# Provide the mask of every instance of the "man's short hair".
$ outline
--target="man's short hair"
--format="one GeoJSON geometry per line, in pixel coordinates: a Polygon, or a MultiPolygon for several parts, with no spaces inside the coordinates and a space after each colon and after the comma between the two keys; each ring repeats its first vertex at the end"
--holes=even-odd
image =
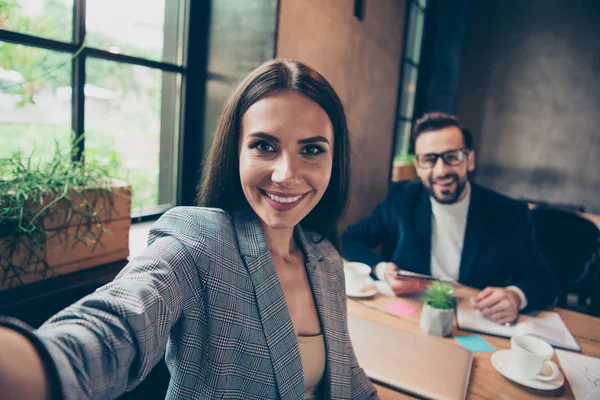
{"type": "Polygon", "coordinates": [[[411,132],[410,143],[410,151],[414,154],[416,140],[421,133],[435,131],[450,127],[457,127],[462,132],[465,148],[472,149],[472,134],[468,128],[463,127],[459,119],[455,116],[441,112],[430,112],[426,113],[416,121],[411,132]]]}

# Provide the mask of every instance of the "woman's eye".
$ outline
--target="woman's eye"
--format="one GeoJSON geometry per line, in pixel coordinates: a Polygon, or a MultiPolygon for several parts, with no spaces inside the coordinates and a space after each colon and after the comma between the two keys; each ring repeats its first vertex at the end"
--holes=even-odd
{"type": "Polygon", "coordinates": [[[302,151],[303,154],[314,155],[316,155],[324,152],[324,149],[319,146],[315,145],[307,145],[302,151]]]}
{"type": "Polygon", "coordinates": [[[255,143],[253,147],[257,149],[262,152],[271,152],[275,151],[274,147],[270,144],[268,142],[263,141],[255,143]]]}

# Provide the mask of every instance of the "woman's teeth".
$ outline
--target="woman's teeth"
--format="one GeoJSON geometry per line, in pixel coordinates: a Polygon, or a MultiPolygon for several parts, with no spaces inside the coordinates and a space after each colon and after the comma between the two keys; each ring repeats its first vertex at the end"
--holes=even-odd
{"type": "Polygon", "coordinates": [[[271,194],[267,192],[265,192],[266,194],[271,200],[284,204],[292,203],[299,200],[302,196],[302,195],[294,197],[282,197],[271,194]]]}

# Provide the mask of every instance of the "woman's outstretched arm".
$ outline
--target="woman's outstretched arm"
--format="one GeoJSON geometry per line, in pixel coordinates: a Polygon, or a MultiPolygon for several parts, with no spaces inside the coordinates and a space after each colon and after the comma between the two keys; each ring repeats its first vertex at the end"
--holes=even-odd
{"type": "Polygon", "coordinates": [[[50,399],[49,386],[47,380],[46,373],[40,356],[34,345],[22,334],[15,330],[0,326],[0,390],[2,399],[9,400],[50,399]]]}
{"type": "MultiPolygon", "coordinates": [[[[202,288],[197,267],[204,243],[194,220],[186,213],[171,210],[153,226],[149,248],[140,256],[132,260],[113,281],[55,315],[35,331],[21,323],[7,324],[0,317],[0,326],[8,326],[0,332],[0,397],[4,399],[7,393],[16,393],[18,399],[26,398],[23,391],[31,392],[31,398],[42,399],[51,397],[57,387],[65,400],[115,398],[139,384],[163,356],[171,330],[187,307],[196,307],[202,288]]],[[[199,328],[198,335],[203,335],[199,328]]]]}

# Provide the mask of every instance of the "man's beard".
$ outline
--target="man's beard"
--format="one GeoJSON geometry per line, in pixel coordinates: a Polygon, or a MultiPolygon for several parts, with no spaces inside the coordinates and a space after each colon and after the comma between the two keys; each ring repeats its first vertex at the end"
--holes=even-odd
{"type": "Polygon", "coordinates": [[[441,177],[439,177],[434,181],[430,176],[429,181],[429,187],[426,188],[430,194],[438,203],[445,204],[452,204],[458,201],[465,189],[467,183],[466,176],[462,181],[458,174],[451,173],[441,177]],[[443,197],[441,197],[435,192],[434,187],[436,181],[439,180],[445,179],[448,178],[453,178],[456,186],[453,192],[447,192],[443,194],[443,197]]]}

